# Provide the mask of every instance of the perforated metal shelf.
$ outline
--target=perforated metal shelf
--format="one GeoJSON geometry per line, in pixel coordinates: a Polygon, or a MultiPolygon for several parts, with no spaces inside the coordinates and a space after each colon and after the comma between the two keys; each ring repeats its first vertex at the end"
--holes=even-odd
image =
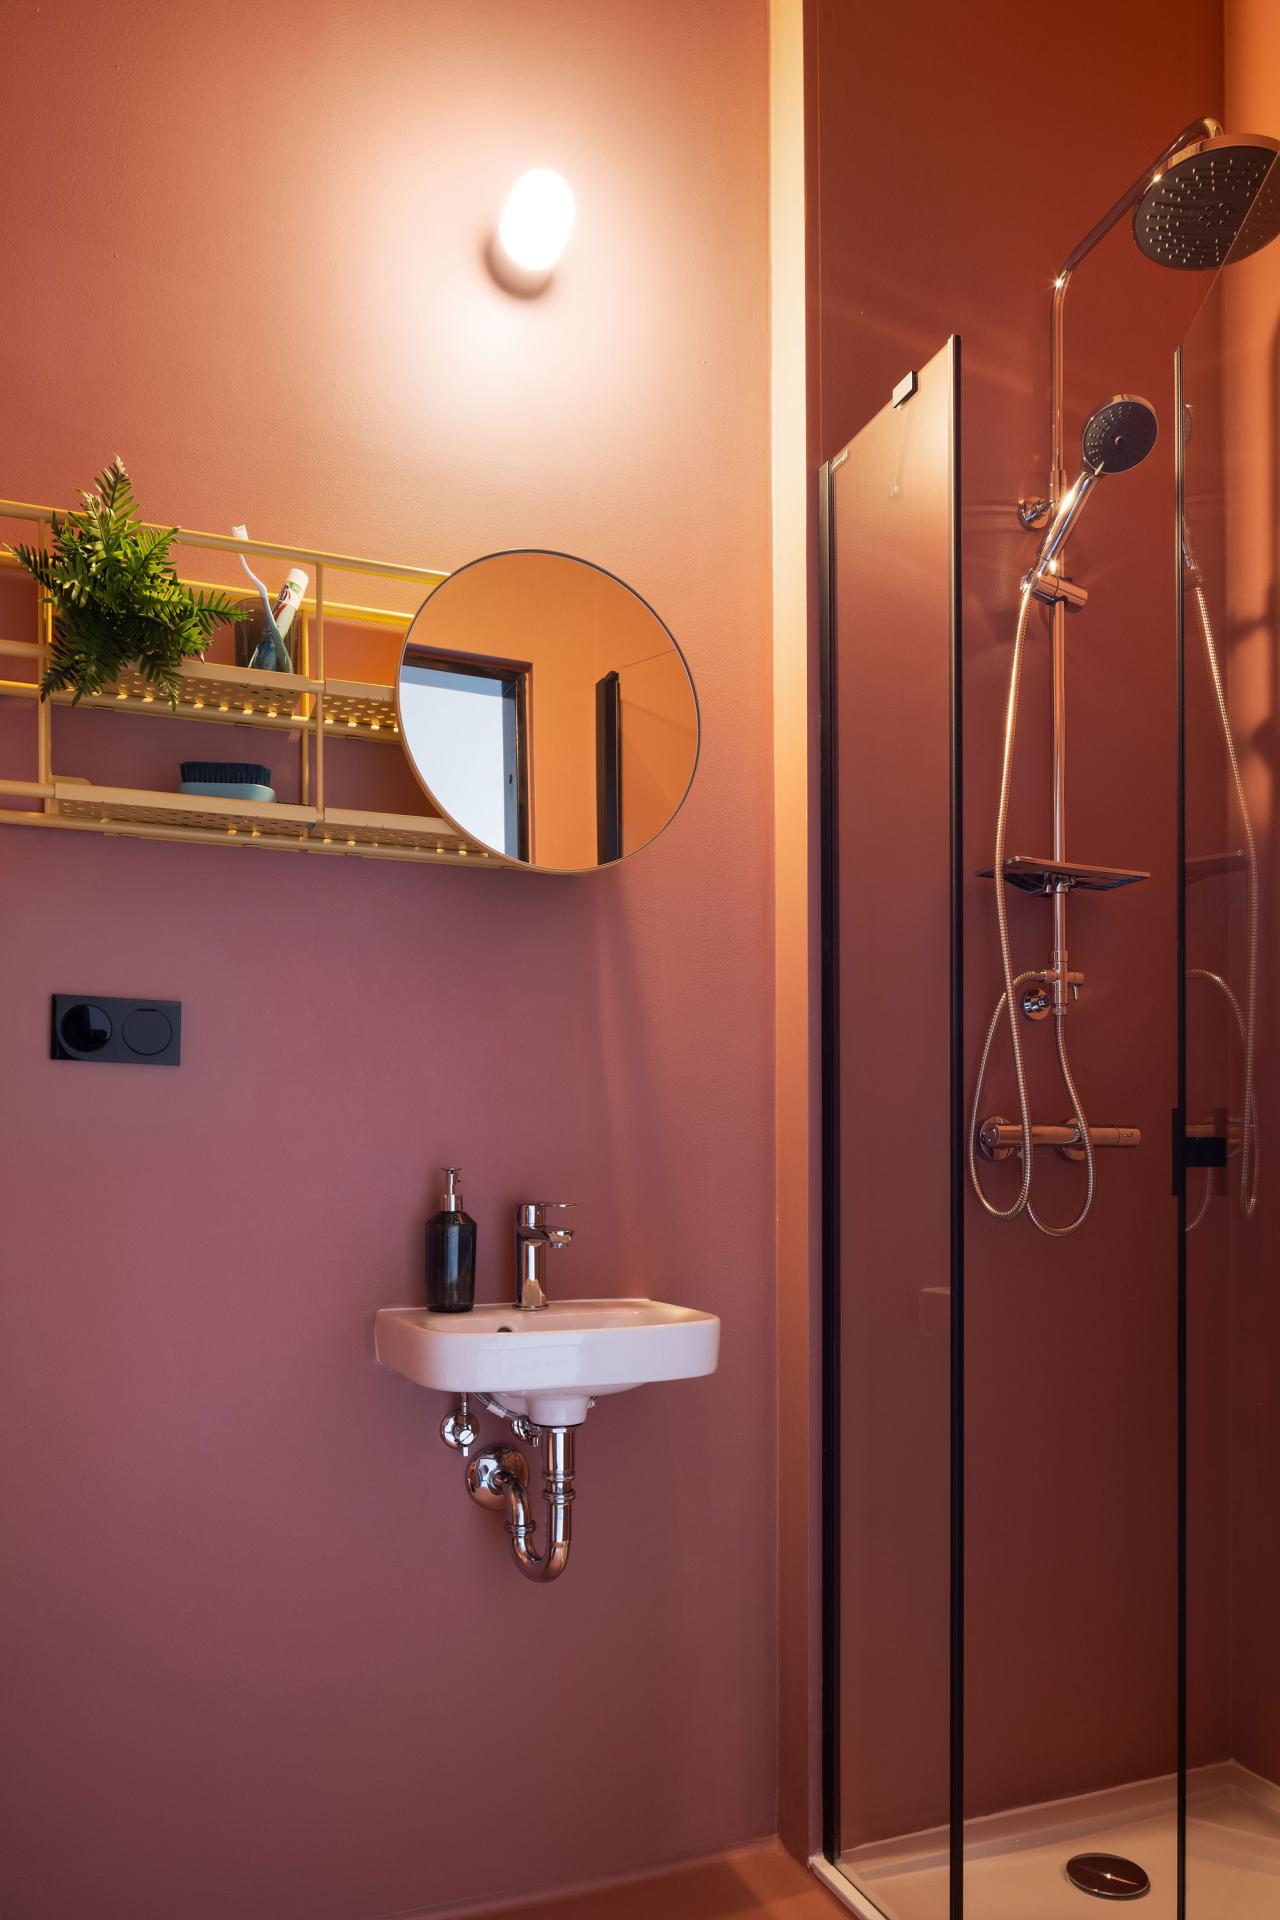
{"type": "Polygon", "coordinates": [[[491,858],[487,851],[464,843],[453,827],[439,817],[378,813],[361,810],[326,808],[314,834],[321,843],[334,849],[406,849],[483,861],[491,858]]]}
{"type": "Polygon", "coordinates": [[[327,679],[324,685],[324,726],[339,737],[346,735],[399,742],[400,735],[393,690],[390,686],[347,682],[327,679]]]}
{"type": "MultiPolygon", "coordinates": [[[[295,714],[304,694],[317,688],[319,683],[297,674],[284,674],[226,665],[191,662],[184,666],[176,710],[185,717],[210,718],[226,716],[243,720],[280,719],[295,714]]],[[[133,670],[122,675],[113,688],[82,700],[79,705],[100,708],[122,707],[162,714],[174,711],[166,695],[137,672],[133,670]]],[[[70,694],[55,696],[59,704],[69,703],[70,694]]]]}

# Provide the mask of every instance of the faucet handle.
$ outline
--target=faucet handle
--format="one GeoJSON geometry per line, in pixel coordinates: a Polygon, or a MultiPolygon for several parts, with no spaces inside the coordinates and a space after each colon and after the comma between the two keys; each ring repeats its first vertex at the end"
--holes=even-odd
{"type": "Polygon", "coordinates": [[[567,1202],[540,1202],[540,1211],[543,1216],[543,1228],[546,1244],[551,1251],[562,1250],[570,1245],[574,1238],[574,1229],[568,1226],[558,1227],[548,1226],[545,1222],[546,1213],[562,1213],[575,1207],[577,1203],[567,1202]]]}
{"type": "Polygon", "coordinates": [[[516,1223],[520,1226],[546,1228],[546,1217],[549,1212],[561,1211],[575,1207],[577,1203],[540,1201],[516,1203],[516,1223]]]}

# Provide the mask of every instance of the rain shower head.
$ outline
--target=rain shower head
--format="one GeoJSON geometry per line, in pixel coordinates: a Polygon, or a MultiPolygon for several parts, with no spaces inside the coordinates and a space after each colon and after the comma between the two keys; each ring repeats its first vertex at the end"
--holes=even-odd
{"type": "Polygon", "coordinates": [[[1083,605],[1083,591],[1078,588],[1069,589],[1058,571],[1058,558],[1094,485],[1105,476],[1131,471],[1148,456],[1157,439],[1158,421],[1154,409],[1145,400],[1133,395],[1117,395],[1094,411],[1085,422],[1082,437],[1083,468],[1075,482],[1062,495],[1035,562],[1023,580],[1023,589],[1050,603],[1064,597],[1076,605],[1083,605]]]}
{"type": "Polygon", "coordinates": [[[1133,217],[1133,233],[1140,250],[1157,264],[1180,270],[1214,270],[1259,251],[1280,233],[1280,170],[1276,165],[1280,144],[1266,135],[1220,135],[1198,139],[1171,156],[1153,176],[1138,200],[1133,217]]]}
{"type": "Polygon", "coordinates": [[[1126,215],[1131,215],[1134,238],[1141,251],[1155,263],[1178,270],[1215,270],[1264,248],[1280,231],[1280,142],[1266,135],[1226,135],[1217,120],[1204,116],[1183,128],[1069,253],[1053,283],[1051,295],[1050,376],[1050,499],[1057,503],[1065,487],[1064,447],[1063,332],[1065,300],[1075,271],[1126,215]]]}

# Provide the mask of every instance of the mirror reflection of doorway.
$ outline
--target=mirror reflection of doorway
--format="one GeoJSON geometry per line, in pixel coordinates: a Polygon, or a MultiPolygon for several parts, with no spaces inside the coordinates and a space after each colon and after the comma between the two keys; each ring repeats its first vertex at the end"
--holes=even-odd
{"type": "Polygon", "coordinates": [[[622,728],[621,678],[618,671],[610,671],[596,683],[596,769],[597,859],[601,865],[621,858],[624,851],[623,840],[622,728]]]}
{"type": "Polygon", "coordinates": [[[412,769],[431,800],[464,834],[486,848],[546,871],[583,872],[625,857],[657,838],[679,811],[693,778],[699,747],[698,703],[687,665],[669,630],[640,594],[603,568],[566,554],[532,549],[489,554],[454,571],[434,589],[415,616],[407,634],[399,690],[403,744],[412,769]],[[466,722],[470,772],[465,781],[455,763],[463,750],[452,711],[423,724],[425,707],[446,700],[455,711],[464,690],[479,699],[506,686],[517,705],[514,750],[508,728],[504,761],[492,713],[466,722]],[[477,785],[487,775],[504,804],[512,792],[523,793],[525,847],[513,855],[519,822],[477,785]]]}
{"type": "Polygon", "coordinates": [[[486,843],[517,859],[531,859],[528,757],[528,669],[454,658],[410,647],[400,673],[400,701],[404,729],[429,750],[433,790],[441,807],[486,843]]]}

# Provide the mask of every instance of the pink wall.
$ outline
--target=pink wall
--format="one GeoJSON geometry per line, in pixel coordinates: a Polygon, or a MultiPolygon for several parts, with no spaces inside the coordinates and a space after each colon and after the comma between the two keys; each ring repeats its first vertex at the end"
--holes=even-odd
{"type": "Polygon", "coordinates": [[[5,1255],[2,1422],[6,1761],[3,1905],[16,1915],[341,1920],[573,1883],[742,1841],[774,1826],[773,1330],[769,815],[766,18],[762,3],[486,5],[132,6],[126,19],[77,2],[6,21],[7,186],[14,228],[3,324],[7,494],[63,501],[119,448],[151,513],[446,567],[522,541],[582,552],[636,583],[685,645],[704,706],[703,765],[682,819],[630,868],[586,881],[537,880],[4,832],[5,1255]],[[714,1381],[637,1394],[595,1414],[583,1440],[573,1568],[554,1592],[527,1588],[433,1435],[442,1404],[374,1366],[372,1312],[420,1292],[420,1229],[443,1158],[460,1159],[481,1232],[482,1292],[505,1287],[509,1206],[532,1192],[578,1199],[580,1236],[560,1279],[579,1292],[658,1292],[723,1314],[725,1359],[714,1381]],[[182,997],[186,1056],[178,1074],[55,1066],[45,1058],[48,993],[66,989],[182,997]],[[486,228],[520,167],[559,165],[579,193],[579,229],[554,290],[539,303],[499,296],[478,263],[486,228]]]}
{"type": "MultiPolygon", "coordinates": [[[[1025,1223],[998,1226],[969,1205],[967,1224],[967,1802],[972,1813],[1162,1772],[1173,1765],[1176,1625],[1175,1332],[1176,1215],[1169,1195],[1168,1124],[1175,1093],[1176,893],[1172,499],[1172,359],[1190,279],[1150,268],[1123,231],[1080,273],[1069,318],[1068,436],[1073,455],[1085,411],[1119,390],[1147,394],[1165,427],[1156,454],[1089,511],[1072,556],[1093,597],[1073,632],[1070,657],[1070,850],[1081,859],[1152,870],[1144,888],[1075,903],[1071,959],[1089,978],[1070,1032],[1075,1065],[1090,1115],[1143,1127],[1143,1152],[1101,1163],[1096,1213],[1080,1238],[1050,1244],[1025,1223]]],[[[1221,17],[1213,0],[1125,6],[1082,0],[1068,21],[1001,0],[981,15],[935,0],[872,13],[818,0],[820,458],[833,454],[954,331],[963,338],[965,867],[989,865],[1013,618],[1029,544],[1014,511],[1019,494],[1043,491],[1046,472],[1048,290],[1063,257],[1153,155],[1192,116],[1221,106],[1221,17]]],[[[1025,685],[1012,840],[1026,854],[1048,848],[1046,647],[1036,632],[1025,685]]],[[[967,1085],[999,985],[990,884],[972,881],[966,903],[967,1085]]],[[[933,1578],[938,1544],[892,1512],[867,1552],[893,1555],[903,1584],[933,1578]]],[[[1045,965],[1050,942],[1044,903],[1016,900],[1010,910],[1018,966],[1045,965]]],[[[1066,1104],[1043,1029],[1030,1040],[1035,1118],[1060,1119],[1066,1104]]],[[[1043,1212],[1062,1220],[1079,1204],[1079,1170],[1042,1166],[1043,1212]]],[[[900,1185],[883,1203],[911,1207],[922,1171],[904,1150],[900,1185]]],[[[911,1777],[913,1730],[891,1731],[883,1755],[911,1777]]],[[[1008,1111],[1011,1076],[1002,1062],[991,1078],[992,1108],[1008,1111]]],[[[901,1381],[904,1420],[929,1374],[921,1368],[901,1381]]]]}

